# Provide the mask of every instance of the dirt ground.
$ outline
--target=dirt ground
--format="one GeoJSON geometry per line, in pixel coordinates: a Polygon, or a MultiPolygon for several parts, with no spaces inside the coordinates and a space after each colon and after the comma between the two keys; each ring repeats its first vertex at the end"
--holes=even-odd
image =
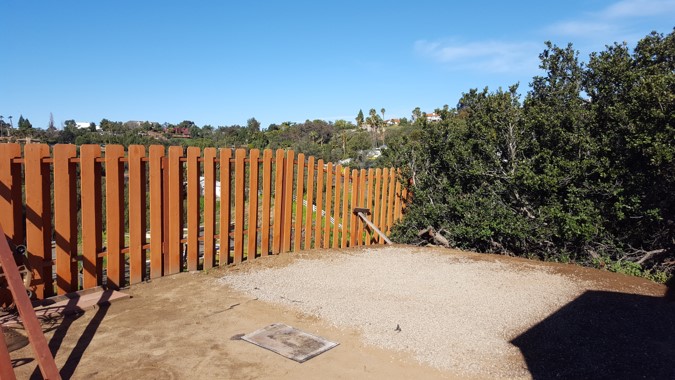
{"type": "MultiPolygon", "coordinates": [[[[260,259],[237,266],[195,273],[183,273],[136,285],[127,291],[133,298],[114,302],[109,306],[89,310],[83,314],[44,323],[46,335],[63,379],[287,379],[310,378],[337,379],[455,379],[468,377],[422,365],[407,353],[389,351],[364,344],[358,331],[336,328],[323,321],[290,308],[264,302],[217,283],[218,279],[232,271],[236,272],[289,265],[298,256],[290,254],[260,259]],[[337,347],[304,363],[298,363],[236,338],[276,322],[281,322],[339,343],[337,347]]],[[[621,295],[621,303],[609,302],[610,311],[625,315],[624,304],[631,309],[654,308],[655,312],[640,313],[616,326],[609,326],[606,320],[599,319],[604,325],[592,327],[600,331],[606,328],[609,335],[634,324],[638,335],[625,336],[632,342],[645,339],[645,350],[659,350],[655,359],[662,362],[675,353],[675,303],[662,300],[667,287],[641,279],[568,265],[544,263],[493,255],[481,255],[451,250],[442,250],[444,254],[459,255],[467,259],[505,262],[541,267],[591,284],[589,296],[580,298],[581,303],[566,306],[513,341],[523,352],[523,366],[528,368],[532,379],[570,375],[570,364],[556,358],[568,354],[559,346],[580,344],[582,353],[587,342],[589,352],[597,349],[597,340],[607,351],[601,356],[586,355],[592,368],[595,360],[622,360],[635,354],[611,351],[623,342],[614,340],[604,333],[598,336],[571,328],[570,334],[587,339],[569,343],[570,335],[555,335],[582,310],[598,303],[597,295],[621,295]],[[649,330],[657,323],[663,325],[656,331],[649,330]],[[558,344],[548,344],[552,339],[558,344]]],[[[18,379],[41,378],[29,346],[11,353],[18,379]]],[[[651,367],[639,367],[632,373],[655,377],[672,374],[668,369],[671,363],[659,363],[655,368],[653,363],[643,363],[651,367]]],[[[323,258],[342,253],[308,251],[301,256],[323,258]]],[[[576,374],[599,374],[585,371],[576,374]]]]}

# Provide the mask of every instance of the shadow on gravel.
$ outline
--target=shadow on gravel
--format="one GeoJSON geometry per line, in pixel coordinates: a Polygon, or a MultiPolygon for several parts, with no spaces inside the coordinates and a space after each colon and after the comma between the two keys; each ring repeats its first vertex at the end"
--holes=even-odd
{"type": "MultiPolygon", "coordinates": [[[[570,379],[622,379],[635,378],[658,379],[675,379],[675,303],[664,297],[654,297],[602,291],[588,291],[510,342],[520,348],[533,379],[549,379],[553,378],[570,379]]],[[[669,294],[674,290],[670,284],[669,294]]]]}

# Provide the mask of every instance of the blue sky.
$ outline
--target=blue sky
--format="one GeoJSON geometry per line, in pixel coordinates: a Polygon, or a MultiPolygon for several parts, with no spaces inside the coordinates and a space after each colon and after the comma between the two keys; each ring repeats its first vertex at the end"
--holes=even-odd
{"type": "Polygon", "coordinates": [[[617,40],[634,43],[652,30],[668,34],[675,25],[675,0],[466,1],[462,2],[420,0],[406,4],[389,1],[252,1],[248,2],[147,0],[87,1],[39,1],[1,0],[0,5],[0,50],[0,116],[13,116],[15,127],[20,114],[29,119],[34,127],[46,128],[51,112],[57,125],[68,119],[98,123],[103,118],[119,121],[140,120],[177,123],[189,119],[200,125],[244,125],[249,117],[256,117],[264,127],[272,123],[310,119],[354,119],[359,110],[386,108],[386,117],[408,117],[416,106],[427,112],[447,104],[454,107],[462,93],[474,88],[508,86],[518,81],[524,95],[533,76],[539,74],[538,57],[547,39],[562,46],[571,41],[583,59],[617,40]]]}

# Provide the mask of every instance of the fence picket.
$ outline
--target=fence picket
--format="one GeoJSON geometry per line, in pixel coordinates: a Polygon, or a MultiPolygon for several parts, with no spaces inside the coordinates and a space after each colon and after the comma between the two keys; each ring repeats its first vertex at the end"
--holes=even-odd
{"type": "MultiPolygon", "coordinates": [[[[165,150],[163,146],[154,145],[149,147],[149,176],[150,198],[150,278],[154,279],[163,276],[163,244],[165,237],[163,233],[163,212],[164,208],[163,185],[162,160],[165,154],[165,150]]],[[[108,146],[106,149],[106,159],[108,156],[108,146]]],[[[106,166],[107,174],[109,166],[106,161],[106,166]]],[[[109,179],[106,175],[106,184],[109,179]]]]}
{"type": "Polygon", "coordinates": [[[293,192],[294,168],[294,150],[287,150],[286,167],[284,173],[284,178],[285,186],[283,194],[283,212],[284,216],[283,223],[283,235],[282,239],[283,247],[283,252],[287,252],[290,251],[291,244],[292,216],[293,192]]]}
{"type": "MultiPolygon", "coordinates": [[[[379,229],[381,229],[380,221],[381,195],[381,183],[382,171],[380,168],[376,168],[375,173],[375,182],[374,205],[372,211],[372,220],[375,225],[379,229]]],[[[374,240],[377,244],[382,242],[380,235],[375,235],[374,240]]]]}
{"type": "Polygon", "coordinates": [[[237,149],[235,152],[235,202],[234,225],[234,263],[237,264],[241,263],[243,259],[244,247],[244,241],[243,241],[245,221],[245,180],[246,176],[245,167],[246,149],[237,149]]]}
{"type": "Polygon", "coordinates": [[[145,277],[146,265],[146,258],[144,246],[146,239],[146,180],[145,165],[142,161],[146,154],[144,145],[131,145],[128,149],[129,183],[129,278],[130,284],[140,283],[145,277]]]}
{"type": "Polygon", "coordinates": [[[204,155],[203,169],[204,173],[204,245],[203,262],[203,270],[211,269],[215,264],[215,221],[216,199],[215,188],[216,190],[216,175],[215,166],[216,148],[204,148],[204,155]]]}
{"type": "MultiPolygon", "coordinates": [[[[389,168],[384,168],[382,174],[382,185],[381,194],[380,215],[379,224],[378,228],[384,233],[386,234],[386,229],[387,225],[386,220],[387,212],[386,214],[387,208],[387,202],[388,198],[387,196],[389,176],[389,168]]],[[[382,242],[382,239],[379,240],[382,242]]]]}
{"type": "MultiPolygon", "coordinates": [[[[365,216],[372,222],[373,220],[373,201],[374,175],[374,170],[370,167],[367,174],[367,185],[366,204],[364,207],[368,208],[371,212],[370,215],[365,216]]],[[[365,245],[369,245],[372,243],[373,233],[370,229],[366,229],[365,245]]]]}
{"type": "Polygon", "coordinates": [[[56,247],[56,268],[57,276],[56,285],[58,294],[64,294],[78,290],[77,253],[77,219],[71,216],[77,214],[76,166],[69,161],[77,157],[77,150],[75,145],[59,145],[54,146],[54,227],[56,247]]]}
{"type": "MultiPolygon", "coordinates": [[[[359,192],[358,207],[362,208],[365,207],[366,180],[366,170],[361,168],[359,176],[359,192]]],[[[357,234],[357,245],[364,245],[364,222],[359,218],[357,218],[358,227],[357,234]]]]}
{"type": "Polygon", "coordinates": [[[307,193],[305,223],[305,240],[304,249],[311,249],[312,237],[313,227],[312,229],[313,213],[314,182],[315,162],[315,158],[311,155],[308,160],[307,169],[307,193]]]}
{"type": "Polygon", "coordinates": [[[183,166],[181,162],[183,155],[183,147],[177,146],[169,147],[168,174],[169,190],[168,188],[169,199],[168,203],[169,207],[168,214],[169,223],[168,240],[169,246],[168,248],[169,274],[174,274],[182,271],[182,245],[181,241],[183,236],[183,199],[182,195],[183,175],[183,166]]]}
{"type": "Polygon", "coordinates": [[[357,216],[353,212],[354,208],[357,207],[358,201],[358,191],[359,177],[357,168],[352,170],[351,196],[350,209],[349,208],[350,216],[350,247],[356,246],[357,239],[358,223],[357,216]]]}
{"type": "Polygon", "coordinates": [[[335,168],[335,190],[334,213],[333,233],[332,248],[338,248],[340,240],[339,233],[339,227],[341,223],[340,213],[341,207],[340,209],[341,203],[340,202],[342,179],[342,165],[338,164],[335,168]]]}
{"type": "Polygon", "coordinates": [[[396,176],[395,168],[390,168],[389,172],[390,174],[388,195],[387,208],[387,222],[385,235],[389,235],[393,224],[394,204],[396,176]]]}
{"type": "Polygon", "coordinates": [[[293,250],[297,252],[301,250],[303,213],[304,185],[304,175],[305,155],[301,153],[297,157],[297,169],[296,200],[296,210],[294,234],[294,243],[293,250]]]}
{"type": "Polygon", "coordinates": [[[263,153],[263,187],[262,191],[263,197],[262,207],[261,248],[261,256],[267,256],[270,252],[270,232],[271,192],[272,170],[272,150],[266,148],[263,153]]]}
{"type": "Polygon", "coordinates": [[[124,237],[124,177],[125,169],[122,160],[125,155],[124,147],[120,145],[107,145],[106,150],[106,237],[107,285],[114,289],[118,289],[125,286],[125,265],[124,256],[121,251],[125,244],[124,237]]]}
{"type": "Polygon", "coordinates": [[[102,258],[98,258],[98,253],[101,249],[102,245],[101,238],[101,169],[100,164],[95,161],[101,157],[101,149],[99,145],[84,145],[80,147],[81,185],[82,242],[83,254],[83,288],[91,288],[100,285],[102,281],[102,258]]]}
{"type": "Polygon", "coordinates": [[[252,149],[249,153],[250,168],[249,171],[249,192],[248,203],[249,201],[248,236],[247,260],[255,259],[257,252],[257,236],[258,214],[258,198],[259,158],[260,152],[256,149],[252,149]]]}
{"type": "Polygon", "coordinates": [[[322,248],[329,248],[330,244],[331,218],[331,206],[333,201],[332,197],[333,177],[333,167],[332,163],[328,163],[326,171],[326,179],[325,202],[325,210],[324,231],[323,244],[322,248]]]}
{"type": "Polygon", "coordinates": [[[220,265],[227,265],[231,263],[230,256],[230,252],[232,248],[230,241],[231,209],[231,164],[232,150],[228,148],[220,149],[220,171],[221,191],[220,214],[220,228],[219,232],[220,246],[218,261],[220,265]]]}
{"type": "Polygon", "coordinates": [[[201,154],[200,148],[196,147],[187,147],[187,162],[186,166],[187,176],[187,192],[185,196],[187,200],[187,271],[195,271],[198,267],[199,240],[200,226],[199,222],[200,210],[200,186],[199,182],[200,172],[199,158],[201,154]]]}
{"type": "Polygon", "coordinates": [[[347,248],[349,226],[350,218],[349,206],[350,180],[350,175],[349,168],[345,167],[343,175],[343,184],[342,207],[342,215],[341,219],[342,223],[341,233],[340,248],[347,248]]]}
{"type": "Polygon", "coordinates": [[[319,159],[317,165],[317,175],[316,198],[316,207],[314,232],[314,248],[322,248],[321,239],[322,235],[323,209],[324,180],[324,163],[323,159],[319,159]]]}
{"type": "Polygon", "coordinates": [[[273,237],[273,254],[280,254],[282,247],[281,241],[282,237],[283,217],[283,203],[284,181],[285,151],[281,149],[276,150],[275,167],[275,180],[274,203],[273,237]]]}
{"type": "Polygon", "coordinates": [[[23,212],[21,169],[21,164],[13,161],[21,158],[21,145],[12,143],[10,144],[0,144],[0,190],[0,211],[0,223],[9,241],[16,245],[21,245],[25,243],[23,212]]]}

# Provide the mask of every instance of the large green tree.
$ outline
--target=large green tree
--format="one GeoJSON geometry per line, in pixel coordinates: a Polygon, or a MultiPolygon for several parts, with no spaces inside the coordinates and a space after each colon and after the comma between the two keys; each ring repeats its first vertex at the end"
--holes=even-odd
{"type": "Polygon", "coordinates": [[[395,229],[396,239],[408,242],[420,241],[417,232],[431,225],[455,246],[481,251],[540,257],[560,261],[575,261],[660,279],[675,267],[675,202],[672,195],[675,189],[675,36],[652,33],[640,41],[632,52],[626,44],[616,44],[599,53],[592,54],[587,65],[582,65],[572,45],[561,47],[548,43],[540,56],[543,75],[534,77],[522,104],[515,85],[505,91],[471,90],[463,95],[455,110],[444,106],[440,123],[423,123],[416,108],[416,129],[402,129],[390,135],[385,161],[403,169],[403,180],[410,185],[413,197],[405,218],[395,229]]]}

